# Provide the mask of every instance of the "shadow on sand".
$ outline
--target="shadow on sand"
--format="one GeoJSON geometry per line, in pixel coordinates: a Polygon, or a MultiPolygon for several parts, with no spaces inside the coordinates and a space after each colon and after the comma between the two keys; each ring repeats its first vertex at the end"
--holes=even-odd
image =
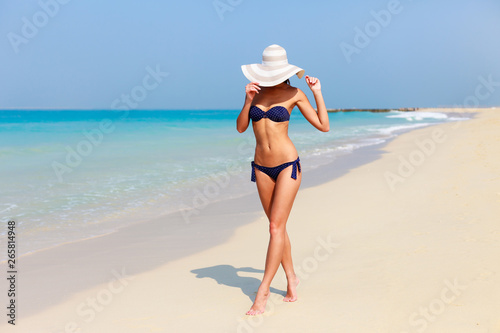
{"type": "MultiPolygon", "coordinates": [[[[230,265],[219,265],[191,270],[192,274],[196,274],[196,278],[212,278],[219,284],[241,289],[242,292],[250,298],[253,303],[256,293],[261,281],[257,278],[238,275],[238,272],[261,273],[265,271],[247,267],[236,268],[230,265]]],[[[271,293],[275,293],[286,297],[286,292],[272,287],[270,289],[271,293]]]]}

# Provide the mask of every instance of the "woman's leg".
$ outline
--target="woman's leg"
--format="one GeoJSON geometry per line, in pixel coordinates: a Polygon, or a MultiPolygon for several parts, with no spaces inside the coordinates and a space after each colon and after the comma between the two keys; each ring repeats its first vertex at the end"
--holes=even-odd
{"type": "MultiPolygon", "coordinates": [[[[281,264],[286,275],[287,281],[287,293],[283,300],[286,302],[292,302],[297,300],[296,288],[299,282],[294,271],[291,250],[291,245],[288,234],[285,229],[285,244],[281,264]]],[[[275,183],[271,178],[266,175],[262,175],[262,179],[257,184],[259,191],[259,195],[266,215],[270,220],[272,203],[274,193],[275,183]]]]}
{"type": "Polygon", "coordinates": [[[291,178],[292,168],[291,166],[282,171],[275,183],[266,175],[256,169],[256,178],[259,194],[265,211],[270,223],[270,237],[263,280],[260,286],[254,303],[252,307],[247,313],[251,315],[263,313],[269,294],[270,285],[281,262],[287,275],[289,286],[286,297],[295,298],[294,283],[296,287],[295,275],[291,258],[291,248],[289,239],[286,230],[286,223],[292,207],[294,200],[299,188],[301,179],[301,173],[297,173],[297,179],[291,178]]]}
{"type": "Polygon", "coordinates": [[[283,256],[281,263],[286,275],[287,281],[287,293],[283,300],[283,301],[288,302],[293,302],[297,300],[296,288],[299,282],[299,280],[296,275],[293,267],[293,263],[291,253],[291,244],[287,233],[285,230],[285,236],[286,236],[284,249],[283,256]]]}

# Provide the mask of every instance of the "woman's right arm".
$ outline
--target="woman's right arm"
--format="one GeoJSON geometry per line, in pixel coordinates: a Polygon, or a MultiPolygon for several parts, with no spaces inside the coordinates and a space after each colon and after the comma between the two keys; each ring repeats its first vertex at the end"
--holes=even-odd
{"type": "Polygon", "coordinates": [[[250,82],[245,88],[246,93],[245,102],[243,107],[237,119],[236,123],[237,131],[242,134],[248,128],[250,120],[249,117],[249,111],[253,100],[255,96],[255,94],[259,93],[260,88],[257,82],[250,82]]]}

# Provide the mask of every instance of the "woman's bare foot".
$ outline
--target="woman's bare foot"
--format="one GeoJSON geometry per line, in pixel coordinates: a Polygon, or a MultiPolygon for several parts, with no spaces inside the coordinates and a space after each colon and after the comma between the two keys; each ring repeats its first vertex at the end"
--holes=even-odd
{"type": "Polygon", "coordinates": [[[287,289],[287,293],[283,300],[285,302],[295,302],[297,299],[297,294],[296,289],[300,281],[299,280],[296,276],[295,278],[288,279],[287,289]]]}
{"type": "Polygon", "coordinates": [[[256,315],[264,313],[267,301],[270,295],[270,293],[269,289],[266,291],[261,292],[259,289],[253,305],[249,311],[247,311],[246,315],[256,315]]]}

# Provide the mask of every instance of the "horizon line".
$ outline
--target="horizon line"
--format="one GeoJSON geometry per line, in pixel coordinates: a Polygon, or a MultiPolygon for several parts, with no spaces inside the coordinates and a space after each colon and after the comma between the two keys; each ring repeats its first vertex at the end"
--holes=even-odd
{"type": "MultiPolygon", "coordinates": [[[[180,108],[160,109],[141,109],[119,110],[108,109],[92,108],[34,108],[30,107],[22,108],[16,108],[0,108],[0,111],[114,111],[118,112],[129,111],[232,111],[237,110],[240,108],[235,109],[221,108],[210,108],[204,109],[198,108],[184,109],[180,108]]],[[[344,108],[327,108],[327,112],[344,111],[367,111],[386,110],[407,111],[411,111],[423,109],[487,109],[500,108],[500,105],[496,106],[489,106],[467,107],[462,106],[441,106],[419,107],[368,107],[370,108],[364,107],[358,108],[354,107],[344,108]]]]}

